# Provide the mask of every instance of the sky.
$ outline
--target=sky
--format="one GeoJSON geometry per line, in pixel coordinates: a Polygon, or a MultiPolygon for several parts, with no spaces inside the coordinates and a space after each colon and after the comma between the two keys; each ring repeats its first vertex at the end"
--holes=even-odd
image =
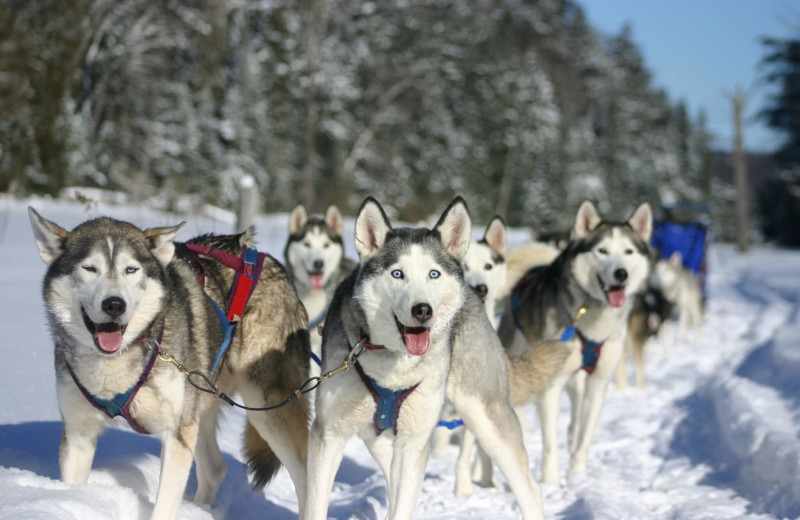
{"type": "Polygon", "coordinates": [[[627,23],[631,25],[634,40],[641,48],[645,62],[653,74],[654,86],[664,88],[672,100],[684,99],[695,118],[701,109],[706,113],[709,129],[715,136],[714,147],[731,150],[733,139],[731,103],[728,96],[737,88],[748,89],[748,101],[746,106],[745,147],[750,151],[770,152],[780,143],[781,136],[770,130],[754,116],[763,107],[772,88],[758,80],[762,70],[758,65],[765,53],[759,38],[763,36],[782,37],[800,34],[800,2],[792,0],[580,0],[592,25],[606,34],[615,34],[627,23]]]}

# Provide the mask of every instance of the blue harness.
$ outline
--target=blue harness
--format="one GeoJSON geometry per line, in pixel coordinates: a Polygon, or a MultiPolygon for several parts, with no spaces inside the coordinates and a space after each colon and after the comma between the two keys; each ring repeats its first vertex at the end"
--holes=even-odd
{"type": "Polygon", "coordinates": [[[393,391],[381,386],[372,378],[364,373],[361,365],[357,363],[355,366],[358,373],[364,383],[370,392],[376,404],[376,411],[373,419],[376,435],[380,435],[382,432],[391,428],[393,433],[397,436],[397,416],[404,401],[416,388],[418,384],[403,390],[393,391]]]}
{"type": "Polygon", "coordinates": [[[152,352],[142,373],[136,383],[126,391],[120,393],[109,399],[103,399],[93,395],[82,385],[68,362],[66,364],[70,375],[83,396],[97,409],[103,412],[110,418],[121,416],[126,420],[132,429],[138,433],[145,434],[151,433],[136,421],[130,412],[130,405],[143,384],[147,379],[153,367],[159,351],[159,346],[163,332],[163,326],[159,339],[153,347],[152,352]]]}

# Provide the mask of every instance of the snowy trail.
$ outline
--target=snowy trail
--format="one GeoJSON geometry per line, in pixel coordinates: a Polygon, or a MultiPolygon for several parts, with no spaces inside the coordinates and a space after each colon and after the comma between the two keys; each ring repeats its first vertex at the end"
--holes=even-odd
{"type": "MultiPolygon", "coordinates": [[[[726,246],[714,246],[710,253],[709,302],[706,322],[700,335],[677,343],[668,359],[657,342],[647,346],[648,388],[620,392],[611,384],[590,455],[588,473],[568,483],[542,486],[547,518],[587,519],[751,519],[800,517],[800,383],[800,252],[759,249],[744,257],[726,246]]],[[[89,484],[69,487],[57,481],[61,426],[55,397],[51,344],[44,322],[39,289],[44,270],[32,239],[24,204],[5,200],[6,222],[0,243],[0,344],[5,360],[0,366],[0,519],[148,519],[157,487],[160,446],[156,439],[131,433],[125,428],[109,429],[100,440],[89,484]]],[[[297,517],[297,504],[288,474],[282,470],[264,493],[251,493],[238,447],[244,419],[236,410],[225,410],[219,438],[229,470],[212,509],[190,503],[196,485],[192,475],[181,512],[182,519],[292,519],[297,517]]],[[[474,488],[473,497],[453,497],[456,446],[450,446],[442,459],[430,460],[415,519],[517,519],[520,513],[508,488],[474,488]]],[[[382,475],[359,440],[350,441],[331,496],[330,518],[382,519],[386,514],[387,494],[382,475]]],[[[105,207],[87,214],[80,206],[58,202],[34,201],[41,214],[69,227],[98,213],[115,215],[143,226],[170,224],[189,219],[185,238],[199,232],[228,230],[228,223],[193,216],[177,217],[139,208],[105,207]]],[[[280,259],[285,237],[286,215],[275,215],[259,219],[261,247],[280,259]]],[[[525,437],[532,471],[537,478],[540,472],[541,448],[538,430],[525,437]]],[[[568,404],[564,396],[559,428],[566,433],[568,404]]],[[[569,468],[563,435],[561,441],[561,473],[569,468]]],[[[535,425],[533,408],[527,409],[529,422],[535,425]]]]}

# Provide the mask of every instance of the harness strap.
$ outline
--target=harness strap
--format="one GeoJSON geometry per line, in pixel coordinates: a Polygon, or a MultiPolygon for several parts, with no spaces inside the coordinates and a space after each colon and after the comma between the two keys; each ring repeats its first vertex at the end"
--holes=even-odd
{"type": "MultiPolygon", "coordinates": [[[[232,341],[238,323],[254,290],[260,276],[266,256],[266,253],[260,253],[254,248],[242,246],[241,257],[203,245],[186,243],[186,247],[195,253],[209,256],[237,272],[230,291],[228,301],[228,310],[226,314],[212,297],[206,294],[219,318],[223,335],[223,339],[211,369],[211,373],[215,372],[219,366],[232,341]]],[[[201,284],[205,275],[201,274],[201,284]]],[[[202,273],[202,262],[200,266],[202,273]]]]}
{"type": "Polygon", "coordinates": [[[582,344],[582,369],[589,373],[593,373],[599,358],[600,352],[604,342],[595,342],[586,338],[580,330],[575,329],[582,344]]]}
{"type": "Polygon", "coordinates": [[[373,419],[376,435],[380,435],[384,431],[391,428],[394,435],[397,435],[397,418],[400,408],[405,400],[417,387],[419,383],[409,388],[403,390],[393,391],[381,386],[372,378],[365,374],[360,364],[356,364],[355,367],[361,379],[371,394],[376,404],[376,411],[373,419]]]}
{"type": "Polygon", "coordinates": [[[91,394],[79,381],[70,364],[66,362],[68,370],[74,382],[83,395],[94,407],[103,412],[110,418],[121,416],[126,420],[132,429],[138,433],[145,434],[151,433],[143,427],[135,420],[130,412],[130,405],[141,387],[147,379],[153,367],[159,351],[158,343],[153,348],[147,364],[139,379],[131,388],[124,392],[120,393],[108,400],[99,398],[91,394]]]}

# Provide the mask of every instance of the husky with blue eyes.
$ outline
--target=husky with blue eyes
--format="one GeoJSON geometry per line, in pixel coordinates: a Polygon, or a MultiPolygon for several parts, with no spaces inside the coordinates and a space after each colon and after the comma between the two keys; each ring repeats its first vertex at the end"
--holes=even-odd
{"type": "Polygon", "coordinates": [[[306,520],[326,519],[329,497],[347,439],[358,434],[385,474],[389,489],[388,518],[395,520],[411,519],[423,482],[431,435],[447,398],[506,476],[525,520],[543,518],[539,489],[530,474],[520,428],[509,399],[508,362],[480,299],[464,280],[461,264],[469,246],[471,222],[467,206],[460,197],[452,201],[433,229],[393,228],[379,203],[370,197],[363,202],[355,224],[355,244],[361,263],[337,289],[324,325],[322,349],[322,372],[337,368],[353,349],[365,348],[354,367],[320,384],[315,402],[316,412],[309,439],[306,520]]]}
{"type": "MultiPolygon", "coordinates": [[[[236,273],[228,263],[222,264],[212,252],[237,259],[244,247],[253,247],[254,229],[235,235],[203,235],[182,243],[173,241],[185,224],[142,230],[131,224],[106,217],[84,222],[70,232],[28,209],[40,256],[48,266],[42,288],[47,317],[55,346],[56,389],[63,423],[59,460],[61,481],[72,486],[88,482],[98,438],[107,424],[126,422],[134,431],[158,437],[162,444],[161,471],[151,519],[172,520],[179,517],[192,463],[196,461],[196,502],[211,504],[227,470],[216,439],[221,400],[208,393],[198,392],[168,358],[189,369],[211,374],[221,392],[231,395],[238,391],[247,407],[263,407],[284,398],[308,378],[310,350],[305,312],[282,265],[268,255],[256,261],[261,276],[251,289],[249,301],[236,317],[238,324],[225,352],[220,352],[228,319],[220,308],[226,306],[236,273]]],[[[297,401],[275,411],[248,414],[243,449],[256,488],[265,486],[284,464],[292,478],[300,505],[304,502],[304,493],[309,410],[307,400],[297,401]]],[[[155,490],[145,490],[144,504],[155,490]]]]}

